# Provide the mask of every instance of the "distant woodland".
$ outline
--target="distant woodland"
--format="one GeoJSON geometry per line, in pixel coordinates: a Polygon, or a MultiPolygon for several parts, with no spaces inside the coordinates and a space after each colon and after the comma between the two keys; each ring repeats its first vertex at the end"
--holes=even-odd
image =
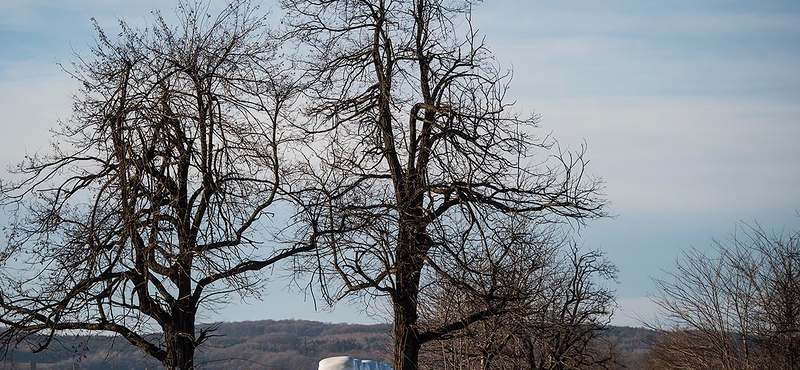
{"type": "MultiPolygon", "coordinates": [[[[321,358],[346,354],[358,358],[385,361],[391,360],[386,350],[390,347],[390,325],[369,325],[337,324],[300,320],[287,320],[283,321],[263,320],[219,324],[216,335],[196,358],[199,369],[239,369],[314,370],[321,358]]],[[[30,362],[36,362],[36,369],[126,370],[159,369],[159,364],[123,340],[100,336],[82,337],[64,336],[57,338],[57,345],[42,353],[32,354],[21,349],[13,353],[10,359],[4,363],[2,369],[30,369],[30,362]]],[[[647,329],[623,327],[610,327],[603,335],[614,344],[619,356],[620,364],[630,369],[640,369],[650,343],[658,337],[657,333],[647,329]]]]}

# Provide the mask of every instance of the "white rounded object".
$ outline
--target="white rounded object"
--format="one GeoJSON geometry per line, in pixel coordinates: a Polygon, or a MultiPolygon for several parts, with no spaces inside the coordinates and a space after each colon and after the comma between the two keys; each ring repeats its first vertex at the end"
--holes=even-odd
{"type": "Polygon", "coordinates": [[[318,370],[361,370],[356,367],[355,361],[356,360],[349,356],[338,356],[326,358],[320,361],[318,370]]]}
{"type": "Polygon", "coordinates": [[[390,366],[373,360],[363,360],[356,359],[350,356],[338,356],[326,358],[320,361],[318,370],[392,370],[390,366]]]}

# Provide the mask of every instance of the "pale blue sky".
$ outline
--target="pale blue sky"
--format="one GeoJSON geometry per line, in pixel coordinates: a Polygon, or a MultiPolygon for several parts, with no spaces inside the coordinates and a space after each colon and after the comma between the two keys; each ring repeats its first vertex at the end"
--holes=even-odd
{"type": "MultiPolygon", "coordinates": [[[[541,133],[552,133],[565,146],[575,148],[587,140],[592,173],[603,176],[616,218],[594,222],[581,232],[586,248],[603,248],[620,269],[620,284],[616,286],[623,309],[615,323],[633,325],[632,310],[647,316],[649,306],[643,298],[654,288],[649,277],[663,277],[682,247],[707,248],[712,238],[725,239],[739,220],[759,220],[765,228],[800,227],[796,213],[800,206],[800,34],[800,1],[665,0],[661,1],[544,1],[490,0],[475,9],[474,21],[503,66],[515,68],[511,94],[521,109],[534,109],[543,115],[541,133]]],[[[173,3],[166,1],[36,0],[0,0],[0,128],[0,163],[15,163],[24,151],[35,152],[50,138],[46,129],[70,114],[70,94],[78,88],[54,63],[70,61],[70,50],[86,51],[94,36],[89,17],[94,17],[113,35],[118,16],[137,24],[157,5],[166,11],[173,3]]],[[[337,322],[373,322],[354,308],[343,306],[330,313],[317,313],[299,296],[280,292],[282,285],[274,284],[265,301],[233,306],[213,315],[213,319],[301,318],[337,322]]]]}

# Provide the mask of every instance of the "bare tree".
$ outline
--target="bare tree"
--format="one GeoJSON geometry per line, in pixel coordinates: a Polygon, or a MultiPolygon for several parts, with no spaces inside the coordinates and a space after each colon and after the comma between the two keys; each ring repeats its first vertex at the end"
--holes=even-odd
{"type": "Polygon", "coordinates": [[[687,251],[677,263],[677,272],[673,274],[674,281],[661,280],[657,281],[661,293],[655,299],[666,314],[666,321],[655,326],[666,334],[655,344],[651,352],[652,361],[664,369],[694,368],[705,369],[800,369],[800,234],[796,231],[771,235],[758,226],[743,225],[727,242],[715,242],[717,254],[709,255],[696,250],[687,251]]]}
{"type": "MultiPolygon", "coordinates": [[[[303,207],[296,221],[305,228],[301,233],[320,252],[315,260],[319,281],[327,296],[336,300],[349,295],[389,297],[394,325],[394,369],[417,370],[420,346],[493,314],[493,309],[422,331],[419,324],[421,292],[435,277],[458,282],[458,271],[471,269],[473,252],[488,249],[498,241],[513,249],[526,247],[509,237],[507,218],[513,216],[541,223],[572,221],[579,223],[604,214],[600,182],[584,174],[584,152],[550,154],[552,141],[531,136],[538,119],[519,115],[505,98],[511,73],[503,73],[471,24],[472,1],[410,0],[284,0],[289,31],[303,46],[304,63],[299,66],[314,80],[307,92],[307,124],[302,127],[315,142],[302,152],[308,159],[304,180],[293,189],[303,207]],[[535,151],[549,153],[545,158],[534,159],[535,151]]],[[[468,281],[456,284],[467,290],[468,281]]]]}
{"type": "Polygon", "coordinates": [[[561,259],[556,263],[557,267],[552,278],[542,277],[549,285],[545,286],[544,294],[532,297],[530,316],[519,326],[520,332],[516,335],[522,342],[522,357],[528,362],[518,368],[558,370],[571,369],[611,369],[618,366],[612,344],[600,338],[610,322],[615,306],[615,292],[602,282],[616,279],[617,268],[608,261],[600,251],[581,252],[576,244],[571,244],[568,250],[561,253],[561,259]]]}
{"type": "MultiPolygon", "coordinates": [[[[557,243],[533,245],[526,252],[527,258],[514,264],[510,269],[519,271],[521,267],[526,271],[522,277],[517,274],[518,301],[512,302],[496,315],[452,334],[448,339],[422,346],[427,369],[529,369],[544,370],[567,369],[611,369],[617,367],[612,344],[603,340],[601,335],[609,323],[614,307],[614,292],[602,284],[602,280],[616,277],[616,268],[597,251],[581,252],[574,243],[562,240],[557,243]]],[[[425,318],[435,319],[463,316],[483,309],[490,303],[446,293],[440,295],[438,309],[425,318]]]]}
{"type": "MultiPolygon", "coordinates": [[[[443,333],[437,340],[423,343],[420,368],[431,369],[465,368],[474,369],[498,369],[506,365],[507,354],[519,332],[519,326],[531,310],[529,304],[535,297],[541,297],[555,273],[558,249],[562,240],[554,230],[538,227],[509,237],[508,240],[515,240],[526,245],[513,245],[503,242],[490,243],[487,249],[476,249],[464,251],[471,254],[468,268],[454,268],[445,277],[433,275],[420,296],[420,319],[419,326],[424,330],[433,330],[467,318],[490,313],[477,322],[443,333]]],[[[526,229],[518,226],[519,232],[526,229]]]]}
{"type": "Polygon", "coordinates": [[[115,333],[172,369],[192,369],[195,349],[209,338],[212,330],[195,328],[198,313],[226,301],[231,294],[258,295],[258,271],[311,247],[265,248],[259,245],[264,217],[279,195],[283,139],[281,130],[297,90],[285,67],[276,62],[279,49],[266,32],[265,19],[248,0],[234,0],[213,16],[206,2],[179,2],[176,12],[178,21],[173,27],[157,12],[146,29],[134,28],[122,21],[119,38],[110,38],[97,26],[97,42],[89,59],[78,58],[69,72],[83,85],[74,103],[74,116],[56,131],[56,142],[49,153],[26,158],[16,169],[18,180],[3,183],[1,200],[7,214],[13,215],[6,244],[0,251],[3,275],[0,281],[0,322],[7,327],[0,336],[5,345],[15,346],[27,341],[35,352],[45,349],[60,331],[115,333]]]}

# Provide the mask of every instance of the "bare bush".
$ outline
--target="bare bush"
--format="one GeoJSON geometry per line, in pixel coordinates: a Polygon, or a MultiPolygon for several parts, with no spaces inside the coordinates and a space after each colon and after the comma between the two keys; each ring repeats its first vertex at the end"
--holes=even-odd
{"type": "MultiPolygon", "coordinates": [[[[605,341],[602,337],[615,307],[614,292],[602,282],[607,279],[615,279],[617,269],[597,251],[582,252],[573,244],[566,241],[534,245],[525,251],[526,257],[494,275],[511,275],[517,291],[515,300],[497,308],[497,314],[452,334],[438,342],[422,346],[427,369],[554,369],[610,369],[618,367],[612,343],[605,341]],[[511,274],[507,271],[518,271],[511,274]]],[[[426,319],[434,321],[468,315],[472,312],[479,312],[494,303],[475,297],[444,288],[439,295],[437,309],[427,314],[426,319]]]]}
{"type": "Polygon", "coordinates": [[[744,225],[727,241],[715,243],[717,254],[711,255],[695,250],[687,251],[677,263],[677,271],[671,281],[657,280],[660,291],[656,301],[666,314],[666,321],[657,325],[666,335],[655,344],[651,352],[653,367],[659,369],[780,369],[795,370],[800,368],[800,233],[793,231],[770,235],[759,226],[744,225]]]}

